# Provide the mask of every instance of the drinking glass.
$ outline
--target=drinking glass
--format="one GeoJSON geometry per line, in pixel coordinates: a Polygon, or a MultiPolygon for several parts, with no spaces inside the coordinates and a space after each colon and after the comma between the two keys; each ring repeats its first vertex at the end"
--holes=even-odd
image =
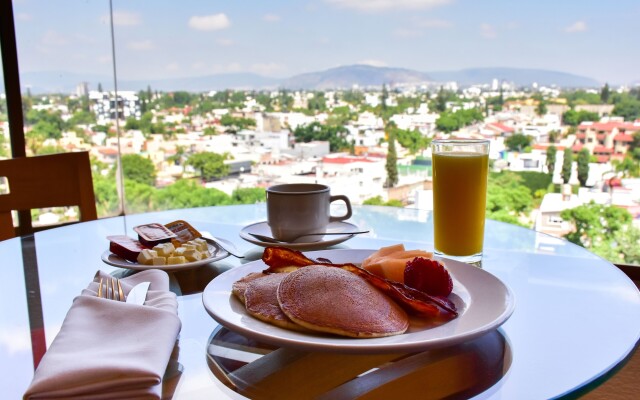
{"type": "Polygon", "coordinates": [[[488,168],[489,140],[480,139],[445,139],[432,141],[433,194],[435,254],[469,263],[479,263],[482,257],[484,234],[488,168]]]}

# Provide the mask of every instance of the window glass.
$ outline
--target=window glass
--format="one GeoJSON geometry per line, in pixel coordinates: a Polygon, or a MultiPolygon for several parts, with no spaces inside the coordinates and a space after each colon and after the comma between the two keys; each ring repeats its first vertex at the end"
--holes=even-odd
{"type": "Polygon", "coordinates": [[[616,262],[639,264],[640,214],[640,76],[637,68],[639,53],[627,50],[635,46],[638,5],[630,0],[616,2],[584,1],[578,6],[547,1],[510,2],[503,0],[488,4],[470,1],[406,1],[216,2],[180,1],[37,0],[14,2],[28,155],[88,149],[92,155],[99,216],[159,210],[264,201],[264,188],[276,182],[322,182],[351,197],[353,203],[429,208],[431,159],[429,143],[435,136],[486,137],[492,141],[487,217],[564,237],[616,262]],[[562,231],[536,224],[536,220],[562,225],[562,231]],[[553,205],[553,218],[535,218],[553,205]]]}

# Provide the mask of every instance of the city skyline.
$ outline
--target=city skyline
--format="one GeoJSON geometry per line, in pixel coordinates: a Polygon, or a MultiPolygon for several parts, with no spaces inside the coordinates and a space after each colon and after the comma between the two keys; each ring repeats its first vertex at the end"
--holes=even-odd
{"type": "MultiPolygon", "coordinates": [[[[513,4],[504,0],[497,0],[488,5],[466,0],[314,0],[302,2],[282,1],[273,4],[254,1],[228,4],[223,2],[188,1],[180,2],[162,1],[113,2],[117,73],[119,79],[160,79],[242,72],[254,73],[268,77],[281,78],[346,65],[361,64],[418,70],[423,72],[471,68],[502,67],[555,70],[592,78],[612,84],[627,84],[640,82],[640,53],[631,50],[636,35],[634,22],[640,18],[640,4],[629,0],[616,1],[615,8],[600,1],[564,2],[539,1],[513,4]]],[[[90,1],[63,0],[52,2],[37,0],[21,0],[14,3],[20,70],[24,72],[41,71],[64,71],[77,73],[110,74],[112,66],[108,0],[90,1]]]]}

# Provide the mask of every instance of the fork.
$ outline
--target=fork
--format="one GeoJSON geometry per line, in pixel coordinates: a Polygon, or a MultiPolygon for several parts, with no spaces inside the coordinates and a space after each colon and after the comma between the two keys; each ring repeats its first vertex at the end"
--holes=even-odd
{"type": "Polygon", "coordinates": [[[120,301],[125,301],[125,297],[119,279],[115,278],[108,279],[100,278],[98,290],[97,297],[113,300],[120,301]],[[103,289],[103,280],[104,282],[104,292],[103,289]]]}

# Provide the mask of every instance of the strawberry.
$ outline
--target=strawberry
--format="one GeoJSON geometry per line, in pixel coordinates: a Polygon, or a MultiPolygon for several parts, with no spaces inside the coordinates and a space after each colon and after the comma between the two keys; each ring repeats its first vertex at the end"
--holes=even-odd
{"type": "Polygon", "coordinates": [[[453,286],[452,280],[449,273],[442,264],[435,260],[421,257],[417,257],[407,262],[404,272],[404,283],[408,286],[426,293],[432,296],[447,296],[451,293],[453,286]]]}

